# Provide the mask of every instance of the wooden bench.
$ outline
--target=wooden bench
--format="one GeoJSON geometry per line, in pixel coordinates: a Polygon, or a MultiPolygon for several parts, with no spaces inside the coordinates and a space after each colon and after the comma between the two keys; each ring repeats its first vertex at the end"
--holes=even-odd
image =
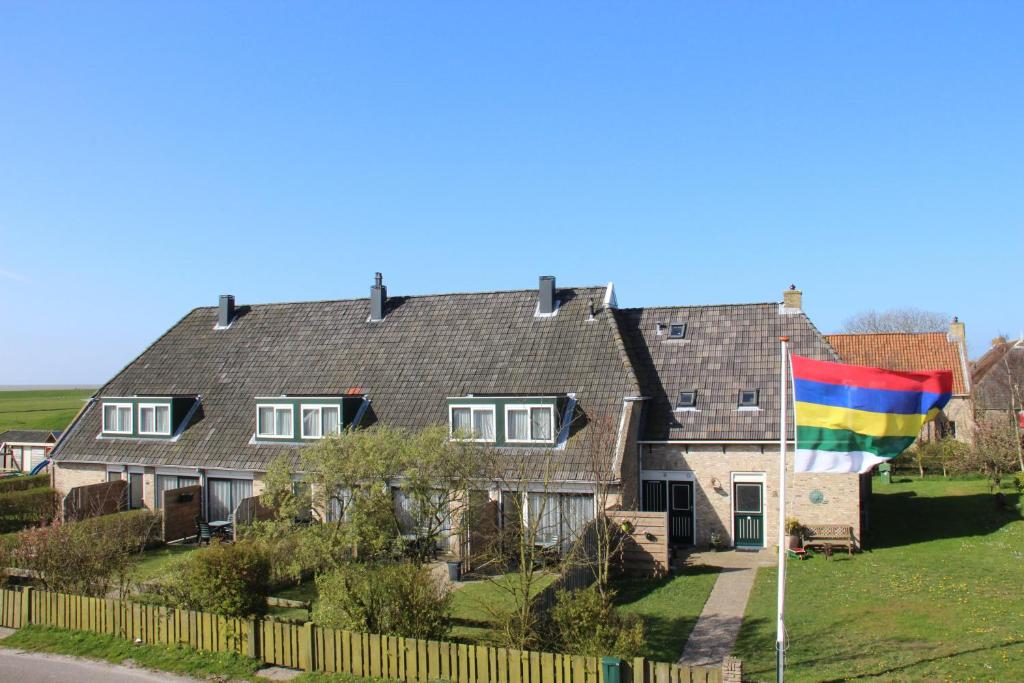
{"type": "Polygon", "coordinates": [[[849,555],[853,555],[856,545],[852,526],[840,525],[815,525],[811,526],[804,526],[803,544],[804,548],[820,550],[829,558],[834,548],[844,548],[848,551],[849,555]]]}

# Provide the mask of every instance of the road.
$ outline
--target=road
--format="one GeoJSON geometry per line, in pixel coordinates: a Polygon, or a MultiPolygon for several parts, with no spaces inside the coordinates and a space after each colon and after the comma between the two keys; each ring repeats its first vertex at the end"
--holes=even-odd
{"type": "Polygon", "coordinates": [[[0,681],[4,682],[15,681],[19,683],[195,683],[196,679],[106,663],[66,656],[24,652],[17,650],[0,648],[0,681]]]}

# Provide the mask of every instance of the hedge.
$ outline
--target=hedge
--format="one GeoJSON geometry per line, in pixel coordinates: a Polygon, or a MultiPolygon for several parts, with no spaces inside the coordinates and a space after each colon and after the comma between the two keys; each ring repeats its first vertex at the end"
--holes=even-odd
{"type": "Polygon", "coordinates": [[[78,528],[95,535],[109,536],[122,539],[131,547],[150,547],[161,543],[162,525],[162,513],[145,509],[136,509],[128,511],[88,518],[82,521],[71,523],[78,528]]]}
{"type": "Polygon", "coordinates": [[[27,527],[36,526],[49,523],[56,517],[57,505],[57,492],[52,488],[47,487],[22,490],[0,494],[0,533],[6,533],[23,529],[27,527]]]}
{"type": "Polygon", "coordinates": [[[50,475],[46,473],[30,476],[10,476],[0,479],[0,494],[29,489],[49,486],[50,482],[50,475]]]}

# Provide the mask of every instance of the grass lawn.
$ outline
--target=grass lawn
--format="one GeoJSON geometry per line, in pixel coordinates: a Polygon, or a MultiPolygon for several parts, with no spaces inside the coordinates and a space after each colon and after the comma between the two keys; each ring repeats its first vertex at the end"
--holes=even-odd
{"type": "MultiPolygon", "coordinates": [[[[786,618],[789,640],[787,681],[887,680],[892,681],[1005,681],[1024,680],[1024,521],[1016,510],[996,511],[986,481],[930,478],[885,485],[876,482],[871,507],[872,528],[867,540],[869,550],[851,558],[838,554],[829,563],[819,557],[788,564],[786,618]]],[[[734,654],[744,660],[744,676],[755,681],[774,680],[775,568],[760,569],[734,654]]],[[[1019,495],[1004,488],[1009,503],[1017,504],[1019,495]]]]}
{"type": "MultiPolygon", "coordinates": [[[[495,618],[495,613],[509,612],[515,607],[513,599],[509,592],[502,587],[502,582],[510,581],[511,574],[492,580],[479,580],[468,582],[454,591],[452,601],[452,615],[454,623],[451,636],[452,641],[479,644],[492,644],[496,642],[495,628],[498,624],[495,618]]],[[[546,574],[536,578],[534,592],[539,592],[556,579],[555,574],[546,574]]]]}
{"type": "MultiPolygon", "coordinates": [[[[312,579],[290,587],[274,592],[273,597],[313,603],[318,599],[318,592],[315,583],[312,579]]],[[[274,618],[303,621],[307,621],[310,613],[304,609],[273,606],[269,608],[268,615],[274,618]]]]}
{"type": "Polygon", "coordinates": [[[718,576],[718,569],[704,566],[693,566],[676,575],[658,581],[637,579],[617,581],[615,587],[618,593],[616,601],[621,611],[639,615],[644,621],[647,644],[646,658],[657,661],[673,662],[678,659],[718,576]]]}
{"type": "Polygon", "coordinates": [[[147,581],[159,578],[167,574],[173,567],[174,561],[197,549],[197,546],[189,546],[170,545],[144,552],[135,567],[137,581],[147,581]]]}
{"type": "Polygon", "coordinates": [[[256,660],[235,654],[200,652],[189,648],[149,645],[135,645],[130,641],[106,635],[38,627],[26,627],[0,641],[0,646],[28,651],[75,655],[117,664],[130,660],[142,667],[200,677],[216,676],[219,680],[232,679],[256,680],[253,675],[261,665],[256,660]]]}
{"type": "Polygon", "coordinates": [[[0,391],[0,432],[13,429],[63,430],[70,422],[84,405],[85,401],[95,392],[91,389],[64,390],[0,391]]]}

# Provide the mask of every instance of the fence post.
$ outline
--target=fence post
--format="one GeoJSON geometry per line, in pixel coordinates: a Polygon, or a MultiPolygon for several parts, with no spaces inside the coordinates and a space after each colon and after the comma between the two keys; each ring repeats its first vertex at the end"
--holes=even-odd
{"type": "Polygon", "coordinates": [[[306,622],[303,626],[302,636],[300,644],[300,668],[304,671],[314,671],[316,663],[315,649],[314,626],[313,622],[306,622]]]}
{"type": "Polygon", "coordinates": [[[258,631],[259,627],[256,619],[248,619],[246,622],[247,626],[246,649],[246,656],[254,659],[261,660],[262,656],[258,647],[258,631]]]}
{"type": "Polygon", "coordinates": [[[26,585],[22,590],[21,597],[22,601],[21,608],[21,626],[24,627],[31,625],[32,614],[31,613],[31,596],[32,588],[26,585]]]}

